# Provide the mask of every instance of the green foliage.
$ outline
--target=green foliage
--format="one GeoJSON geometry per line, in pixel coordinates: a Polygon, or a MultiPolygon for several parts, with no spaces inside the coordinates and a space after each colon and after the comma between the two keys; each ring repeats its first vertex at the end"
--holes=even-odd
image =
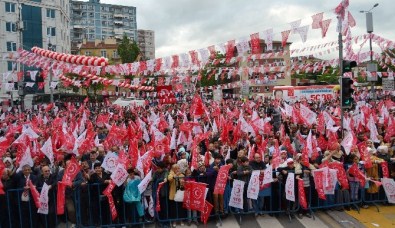
{"type": "Polygon", "coordinates": [[[131,42],[129,38],[128,38],[125,33],[121,42],[118,46],[117,50],[120,57],[122,61],[122,63],[130,63],[135,62],[140,53],[140,50],[136,42],[135,41],[131,42]]]}

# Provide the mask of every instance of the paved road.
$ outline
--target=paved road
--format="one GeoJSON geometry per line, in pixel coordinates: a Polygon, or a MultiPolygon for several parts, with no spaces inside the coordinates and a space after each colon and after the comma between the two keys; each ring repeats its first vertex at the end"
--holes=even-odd
{"type": "MultiPolygon", "coordinates": [[[[356,228],[365,227],[352,217],[344,212],[335,212],[330,211],[326,212],[315,212],[315,219],[311,218],[303,217],[302,219],[296,218],[290,221],[288,217],[284,215],[280,215],[279,217],[272,217],[268,215],[256,217],[253,215],[243,215],[240,221],[240,216],[234,215],[228,216],[226,219],[222,220],[222,227],[219,222],[214,220],[210,220],[206,226],[199,224],[199,226],[194,225],[188,226],[185,224],[182,226],[177,224],[177,228],[215,228],[219,227],[228,228],[259,228],[263,227],[276,228],[341,228],[356,228]]],[[[155,228],[155,224],[145,225],[145,228],[155,228]]],[[[65,224],[63,224],[59,227],[66,228],[65,224]]]]}

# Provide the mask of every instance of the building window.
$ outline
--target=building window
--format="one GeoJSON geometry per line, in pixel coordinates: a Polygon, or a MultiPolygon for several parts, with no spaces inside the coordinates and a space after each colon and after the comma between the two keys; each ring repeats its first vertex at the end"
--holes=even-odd
{"type": "Polygon", "coordinates": [[[13,71],[13,62],[9,61],[7,61],[7,71],[13,71]]]}
{"type": "Polygon", "coordinates": [[[56,28],[54,27],[47,27],[47,36],[54,36],[52,37],[56,36],[56,28]]]}
{"type": "Polygon", "coordinates": [[[7,45],[7,50],[8,52],[17,51],[16,44],[16,42],[12,42],[10,41],[6,43],[7,45]]]}
{"type": "Polygon", "coordinates": [[[6,22],[6,31],[9,32],[16,32],[16,24],[11,22],[6,22]]]}
{"type": "Polygon", "coordinates": [[[55,10],[53,9],[47,9],[46,12],[47,18],[55,18],[55,10]]]}
{"type": "Polygon", "coordinates": [[[16,4],[14,3],[5,2],[5,11],[8,12],[15,12],[16,4]]]}
{"type": "Polygon", "coordinates": [[[107,53],[106,50],[101,50],[101,57],[107,58],[105,57],[107,57],[107,53]]]}
{"type": "Polygon", "coordinates": [[[114,50],[113,53],[113,58],[118,58],[118,54],[116,50],[114,50]]]}
{"type": "Polygon", "coordinates": [[[85,51],[85,56],[91,56],[91,52],[89,51],[85,51]]]}

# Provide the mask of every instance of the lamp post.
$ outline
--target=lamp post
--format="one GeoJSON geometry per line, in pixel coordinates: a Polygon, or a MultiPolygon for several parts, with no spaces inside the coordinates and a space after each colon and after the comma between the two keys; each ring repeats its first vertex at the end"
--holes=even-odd
{"type": "MultiPolygon", "coordinates": [[[[375,64],[373,64],[373,60],[372,43],[373,22],[373,15],[371,11],[379,5],[379,3],[377,3],[373,5],[372,8],[366,11],[365,10],[361,10],[360,13],[365,13],[366,17],[366,23],[367,33],[369,33],[369,38],[370,56],[370,63],[367,68],[367,70],[371,72],[373,71],[377,71],[377,65],[375,64]]],[[[371,84],[371,94],[373,100],[375,98],[374,83],[372,79],[371,84]]]]}
{"type": "MultiPolygon", "coordinates": [[[[49,76],[49,80],[50,96],[50,103],[53,103],[54,102],[53,95],[52,80],[52,72],[51,74],[52,68],[50,68],[48,72],[49,76]]],[[[53,51],[54,51],[53,46],[51,43],[50,38],[49,36],[48,38],[48,50],[53,51]]]]}

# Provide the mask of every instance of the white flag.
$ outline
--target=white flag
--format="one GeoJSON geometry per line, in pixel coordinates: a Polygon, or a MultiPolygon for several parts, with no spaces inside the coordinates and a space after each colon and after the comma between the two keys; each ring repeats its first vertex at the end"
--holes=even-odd
{"type": "Polygon", "coordinates": [[[294,178],[295,178],[294,173],[288,173],[288,175],[286,181],[285,189],[286,193],[286,199],[295,202],[295,190],[294,183],[295,185],[294,178]]]}
{"type": "Polygon", "coordinates": [[[51,137],[49,137],[42,147],[40,148],[42,149],[40,149],[43,154],[49,159],[51,164],[55,163],[54,162],[53,148],[52,145],[51,137]]]}
{"type": "Polygon", "coordinates": [[[152,178],[152,170],[150,170],[150,171],[138,185],[138,189],[141,195],[144,191],[145,191],[149,184],[152,178]]]}
{"type": "Polygon", "coordinates": [[[341,144],[343,147],[347,155],[351,154],[350,153],[351,148],[353,145],[353,136],[351,132],[349,130],[346,135],[343,139],[341,143],[341,144]]]}
{"type": "Polygon", "coordinates": [[[40,194],[39,201],[41,206],[38,210],[37,213],[44,214],[48,214],[49,207],[48,203],[49,199],[48,201],[49,184],[48,186],[46,183],[44,183],[40,194]]]}
{"type": "Polygon", "coordinates": [[[33,159],[32,159],[31,155],[31,151],[29,145],[26,150],[23,154],[19,164],[19,169],[18,167],[17,172],[21,171],[23,166],[26,165],[30,165],[28,166],[33,167],[34,165],[33,159]]]}
{"type": "Polygon", "coordinates": [[[255,201],[258,197],[259,192],[260,188],[260,184],[259,178],[260,174],[260,170],[254,170],[251,175],[247,190],[247,198],[254,199],[255,201]]]}
{"type": "Polygon", "coordinates": [[[395,204],[395,181],[393,179],[389,178],[382,178],[381,181],[387,197],[389,203],[395,204]]]}
{"type": "Polygon", "coordinates": [[[129,175],[127,171],[122,164],[118,164],[115,169],[111,176],[110,176],[114,183],[118,186],[120,186],[125,182],[129,175]]]}
{"type": "Polygon", "coordinates": [[[316,113],[312,111],[307,107],[302,104],[300,104],[300,114],[301,116],[308,125],[311,125],[315,123],[317,118],[317,114],[316,113]]]}
{"type": "Polygon", "coordinates": [[[243,209],[243,195],[245,182],[243,181],[238,180],[234,180],[229,203],[229,206],[241,209],[243,209]]]}
{"type": "Polygon", "coordinates": [[[113,172],[115,170],[118,164],[118,157],[115,153],[111,152],[108,152],[103,161],[103,164],[100,166],[103,167],[106,171],[113,172]]]}

